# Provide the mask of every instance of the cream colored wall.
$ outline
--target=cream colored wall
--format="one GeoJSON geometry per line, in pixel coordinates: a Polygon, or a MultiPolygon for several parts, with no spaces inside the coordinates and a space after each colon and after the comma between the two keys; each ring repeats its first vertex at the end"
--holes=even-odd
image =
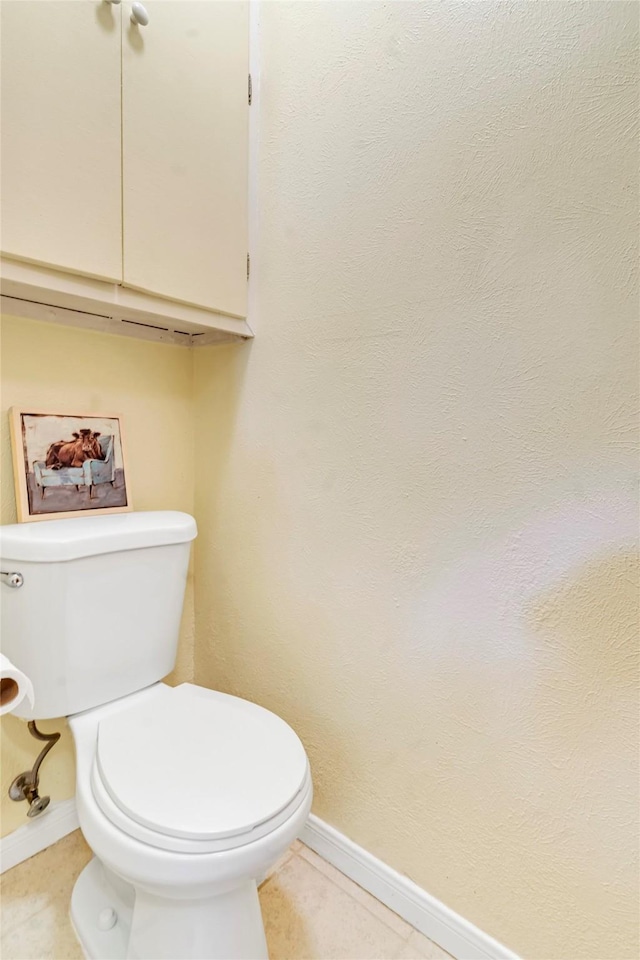
{"type": "MultiPolygon", "coordinates": [[[[2,476],[1,523],[16,521],[7,412],[12,405],[36,406],[51,410],[119,412],[124,418],[128,481],[135,509],[176,509],[193,512],[192,360],[190,350],[10,317],[1,318],[1,464],[2,476]]],[[[29,735],[24,722],[7,715],[2,720],[1,828],[3,836],[25,823],[26,804],[13,803],[7,796],[7,789],[14,776],[31,766],[40,747],[29,735]]],[[[65,735],[41,768],[41,791],[58,800],[74,795],[73,745],[64,720],[41,723],[44,730],[62,729],[65,735]]],[[[177,665],[171,679],[176,682],[193,679],[193,588],[189,583],[177,665]]]]}
{"type": "Polygon", "coordinates": [[[637,176],[634,138],[637,6],[629,3],[453,4],[425,3],[269,3],[262,5],[262,80],[257,199],[259,221],[252,257],[254,343],[196,351],[197,518],[196,673],[198,681],[255,699],[283,715],[301,733],[311,758],[316,789],[315,812],[527,958],[637,958],[638,743],[635,453],[637,176]]]}

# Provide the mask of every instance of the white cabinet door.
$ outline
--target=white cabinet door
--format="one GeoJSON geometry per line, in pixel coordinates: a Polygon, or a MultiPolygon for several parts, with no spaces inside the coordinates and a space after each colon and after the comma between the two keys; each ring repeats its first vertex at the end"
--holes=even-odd
{"type": "Polygon", "coordinates": [[[246,315],[248,97],[248,3],[234,0],[144,0],[149,22],[145,27],[123,20],[123,187],[124,285],[240,317],[246,315]]]}
{"type": "Polygon", "coordinates": [[[121,7],[97,0],[4,0],[0,3],[2,68],[1,83],[1,247],[5,255],[110,280],[122,280],[121,180],[121,7]]]}

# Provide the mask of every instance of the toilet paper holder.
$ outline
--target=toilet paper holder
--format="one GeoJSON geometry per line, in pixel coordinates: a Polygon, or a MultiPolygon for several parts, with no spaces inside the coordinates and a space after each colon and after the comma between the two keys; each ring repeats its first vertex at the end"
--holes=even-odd
{"type": "Polygon", "coordinates": [[[29,807],[26,817],[33,818],[44,812],[50,803],[50,796],[40,797],[38,791],[40,766],[46,756],[60,738],[61,734],[57,732],[46,734],[38,730],[35,721],[28,721],[28,730],[34,738],[46,742],[46,746],[42,749],[36,760],[32,769],[17,776],[10,785],[8,793],[10,798],[15,801],[28,800],[29,807]]]}

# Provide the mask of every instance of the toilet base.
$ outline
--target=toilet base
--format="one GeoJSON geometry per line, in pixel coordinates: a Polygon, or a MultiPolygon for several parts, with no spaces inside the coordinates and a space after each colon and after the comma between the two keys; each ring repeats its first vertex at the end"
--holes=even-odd
{"type": "Polygon", "coordinates": [[[70,912],[73,926],[87,960],[126,960],[135,897],[133,888],[121,881],[107,870],[98,858],[94,856],[78,877],[72,892],[70,912]],[[100,918],[106,910],[114,910],[117,921],[108,929],[101,929],[100,918]]]}
{"type": "Polygon", "coordinates": [[[112,874],[95,856],[80,875],[74,886],[71,903],[71,919],[87,960],[182,960],[269,960],[255,881],[250,881],[235,889],[217,896],[200,900],[176,900],[158,897],[143,890],[134,891],[133,887],[112,874]]]}

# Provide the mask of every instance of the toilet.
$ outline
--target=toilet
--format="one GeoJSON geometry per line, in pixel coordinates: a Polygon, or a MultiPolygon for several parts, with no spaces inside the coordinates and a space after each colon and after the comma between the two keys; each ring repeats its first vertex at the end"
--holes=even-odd
{"type": "Polygon", "coordinates": [[[5,526],[0,529],[1,570],[22,573],[23,583],[18,589],[0,585],[3,651],[34,682],[33,709],[24,700],[16,714],[30,721],[66,716],[74,738],[77,770],[76,799],[80,827],[94,855],[79,877],[72,893],[71,917],[86,956],[92,960],[266,960],[268,955],[256,886],[301,831],[311,807],[312,784],[308,760],[298,736],[280,717],[251,702],[189,683],[171,687],[162,682],[175,663],[191,543],[197,534],[194,518],[181,512],[160,511],[74,518],[5,526]]]}

